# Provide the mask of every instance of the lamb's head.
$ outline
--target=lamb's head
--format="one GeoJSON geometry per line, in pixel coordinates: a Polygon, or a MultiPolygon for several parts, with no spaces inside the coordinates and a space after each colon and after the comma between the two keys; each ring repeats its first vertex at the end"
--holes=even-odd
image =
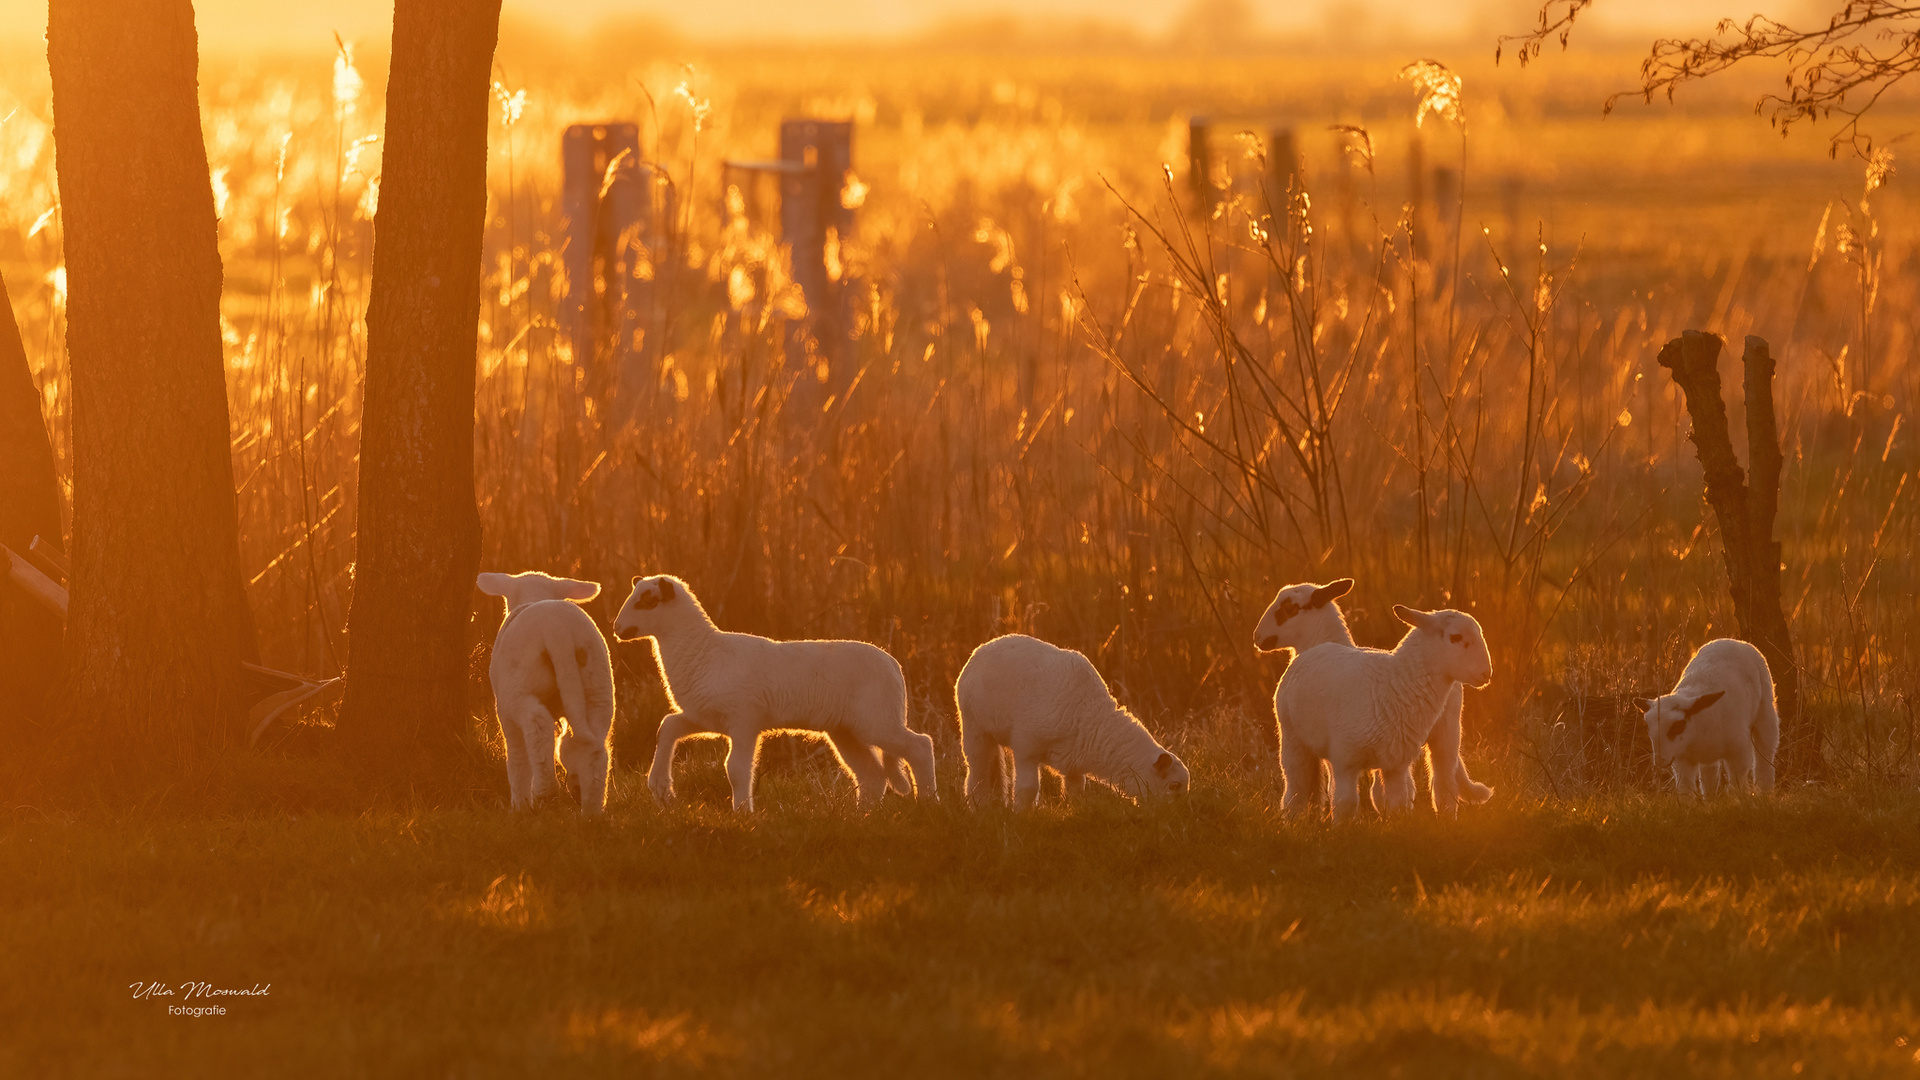
{"type": "Polygon", "coordinates": [[[1657,698],[1635,698],[1634,703],[1643,713],[1654,752],[1656,767],[1664,767],[1682,755],[1692,739],[1689,722],[1698,714],[1720,700],[1725,691],[1702,693],[1690,691],[1665,695],[1657,698]]]}
{"type": "Polygon", "coordinates": [[[683,582],[668,574],[654,577],[633,577],[632,591],[617,615],[613,625],[614,635],[618,640],[628,641],[657,636],[661,630],[675,624],[683,609],[693,607],[693,598],[683,582]]]}
{"type": "Polygon", "coordinates": [[[1160,798],[1183,795],[1190,790],[1191,780],[1189,770],[1177,756],[1168,751],[1156,747],[1157,753],[1147,768],[1132,770],[1118,786],[1127,794],[1139,798],[1160,798]]]}
{"type": "Polygon", "coordinates": [[[600,584],[593,582],[554,577],[537,571],[516,574],[482,573],[477,576],[476,585],[483,594],[501,597],[506,600],[508,616],[526,604],[548,600],[568,600],[583,602],[594,599],[600,592],[600,584]]]}
{"type": "Polygon", "coordinates": [[[1290,585],[1282,589],[1257,624],[1254,637],[1257,649],[1264,652],[1290,648],[1298,652],[1326,642],[1346,642],[1351,640],[1339,607],[1332,602],[1349,592],[1355,583],[1352,578],[1343,578],[1324,585],[1305,583],[1290,585]]]}
{"type": "Polygon", "coordinates": [[[1482,629],[1471,615],[1457,610],[1421,611],[1396,604],[1393,609],[1396,616],[1412,628],[1402,644],[1417,643],[1431,660],[1437,670],[1452,680],[1476,688],[1483,688],[1492,681],[1492,663],[1482,629]]]}

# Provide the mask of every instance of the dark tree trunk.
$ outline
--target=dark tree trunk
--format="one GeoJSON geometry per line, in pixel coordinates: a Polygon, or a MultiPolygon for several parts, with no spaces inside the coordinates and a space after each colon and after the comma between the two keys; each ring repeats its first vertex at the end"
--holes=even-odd
{"type": "Polygon", "coordinates": [[[216,243],[216,218],[197,100],[197,38],[189,0],[51,0],[48,32],[57,169],[69,294],[67,341],[72,375],[73,515],[71,605],[67,626],[71,733],[103,767],[103,780],[176,779],[180,770],[244,742],[244,704],[239,695],[240,661],[253,658],[253,633],[242,584],[219,316],[222,270],[216,243]]]}
{"type": "Polygon", "coordinates": [[[1703,467],[1707,496],[1719,526],[1728,578],[1741,638],[1759,649],[1770,667],[1783,729],[1777,765],[1783,780],[1817,779],[1824,774],[1820,731],[1800,707],[1798,670],[1781,601],[1782,544],[1773,539],[1782,462],[1772,390],[1774,360],[1764,339],[1747,336],[1743,359],[1751,481],[1736,459],[1730,438],[1717,361],[1724,344],[1718,336],[1691,330],[1664,346],[1658,357],[1684,391],[1691,422],[1691,438],[1703,467]]]}
{"type": "Polygon", "coordinates": [[[473,470],[473,433],[480,277],[485,206],[490,74],[501,0],[398,0],[395,9],[380,201],[377,212],[360,463],[358,535],[346,691],[339,728],[365,769],[382,783],[427,793],[447,787],[449,766],[463,759],[472,728],[467,708],[471,610],[480,539],[473,470]]]}
{"type": "MultiPolygon", "coordinates": [[[[4,282],[0,278],[0,543],[23,556],[36,536],[63,547],[55,463],[41,407],[41,394],[34,382],[4,282]]],[[[40,715],[48,690],[61,673],[62,625],[59,617],[6,580],[6,567],[0,564],[0,739],[15,743],[15,723],[40,715]]]]}

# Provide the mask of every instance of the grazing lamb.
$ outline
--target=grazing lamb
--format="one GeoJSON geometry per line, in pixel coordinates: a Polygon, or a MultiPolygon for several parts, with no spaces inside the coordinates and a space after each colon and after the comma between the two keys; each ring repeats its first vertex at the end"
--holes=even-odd
{"type": "MultiPolygon", "coordinates": [[[[1325,585],[1306,583],[1285,586],[1263,615],[1254,633],[1257,649],[1270,652],[1289,647],[1297,654],[1318,645],[1330,642],[1354,648],[1354,642],[1343,615],[1334,601],[1352,590],[1354,579],[1344,578],[1325,585]]],[[[1480,804],[1490,799],[1495,789],[1472,780],[1460,755],[1462,727],[1463,688],[1458,683],[1451,687],[1425,743],[1431,756],[1433,808],[1443,817],[1456,818],[1459,803],[1480,804]]],[[[1405,790],[1412,791],[1411,776],[1407,778],[1405,790]]],[[[1370,776],[1368,797],[1371,802],[1372,785],[1370,776]]]]}
{"type": "Polygon", "coordinates": [[[1006,797],[1002,750],[1011,748],[1014,758],[1014,808],[1031,809],[1037,799],[1042,765],[1063,773],[1068,792],[1081,788],[1089,776],[1134,797],[1184,793],[1190,784],[1189,770],[1116,701],[1087,657],[1025,635],[1006,635],[978,646],[957,677],[956,695],[968,772],[967,789],[970,802],[977,807],[987,800],[1004,804],[1006,797]]]}
{"type": "Polygon", "coordinates": [[[906,727],[906,688],[899,664],[883,650],[861,641],[773,641],[762,637],[719,631],[683,581],[666,575],[633,579],[633,591],[614,622],[615,636],[621,640],[654,639],[660,672],[674,710],[662,719],[648,781],[655,798],[664,804],[672,798],[671,762],[678,741],[700,732],[724,735],[730,742],[726,763],[735,810],[753,810],[752,784],[760,735],[775,731],[823,732],[854,779],[862,809],[877,805],[889,783],[902,793],[936,800],[933,739],[906,727]],[[911,787],[901,763],[912,768],[911,787]]]}
{"type": "Polygon", "coordinates": [[[573,601],[589,601],[599,594],[600,585],[530,572],[516,575],[481,573],[475,582],[482,593],[506,598],[506,615],[496,637],[489,671],[505,746],[512,808],[523,809],[546,798],[555,790],[556,719],[565,717],[565,733],[559,737],[559,759],[579,786],[582,812],[599,815],[605,808],[610,761],[608,742],[614,715],[614,687],[608,647],[592,618],[573,601]]]}
{"type": "Polygon", "coordinates": [[[1411,628],[1392,651],[1353,648],[1335,643],[1322,644],[1297,655],[1282,677],[1274,703],[1282,735],[1281,764],[1288,785],[1283,802],[1288,813],[1299,813],[1320,789],[1321,762],[1326,760],[1333,774],[1333,815],[1336,820],[1350,819],[1359,807],[1361,774],[1370,769],[1381,769],[1390,806],[1407,806],[1412,800],[1411,767],[1453,683],[1484,687],[1491,679],[1491,661],[1479,623],[1468,614],[1450,610],[1423,612],[1396,605],[1393,612],[1411,628]]]}
{"type": "Polygon", "coordinates": [[[1775,779],[1774,759],[1779,740],[1779,723],[1770,671],[1764,656],[1748,642],[1722,638],[1703,644],[1686,666],[1673,692],[1655,699],[1636,698],[1633,703],[1644,712],[1657,766],[1670,764],[1676,787],[1683,794],[1714,794],[1720,786],[1720,763],[1725,761],[1735,780],[1763,791],[1773,790],[1775,779]]]}

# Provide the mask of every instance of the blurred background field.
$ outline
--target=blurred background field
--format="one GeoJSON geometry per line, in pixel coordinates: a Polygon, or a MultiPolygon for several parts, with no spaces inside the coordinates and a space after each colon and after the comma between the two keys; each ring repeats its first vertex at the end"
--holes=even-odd
{"type": "MultiPolygon", "coordinates": [[[[1621,695],[1670,686],[1691,648],[1734,625],[1681,398],[1653,355],[1684,328],[1717,332],[1738,448],[1741,336],[1763,335],[1779,358],[1786,597],[1808,708],[1825,723],[1827,761],[1847,776],[1913,777],[1920,654],[1914,623],[1916,533],[1916,231],[1901,145],[1873,191],[1863,163],[1806,128],[1783,140],[1751,108],[1770,75],[1706,84],[1669,104],[1599,106],[1632,82],[1638,52],[1610,46],[1494,67],[1484,38],[1440,55],[1462,79],[1461,122],[1432,113],[1416,128],[1417,89],[1399,73],[1419,52],[1175,46],[984,20],[902,43],[787,47],[687,43],[631,26],[576,40],[509,23],[498,56],[477,431],[486,568],[546,570],[605,581],[616,604],[632,573],[680,573],[724,627],[782,636],[856,636],[885,645],[907,668],[919,728],[951,729],[951,680],[972,647],[1000,632],[1026,631],[1085,652],[1155,730],[1209,735],[1258,764],[1280,661],[1254,654],[1252,624],[1280,585],[1353,575],[1356,636],[1378,646],[1397,638],[1391,603],[1464,607],[1487,624],[1497,682],[1468,701],[1468,760],[1509,784],[1561,795],[1651,774],[1607,748],[1621,695]],[[644,251],[648,311],[622,371],[576,362],[556,328],[567,284],[559,255],[560,135],[568,123],[636,120],[661,215],[644,251]],[[780,120],[797,116],[853,120],[856,227],[827,256],[852,336],[844,349],[790,357],[783,324],[802,310],[786,255],[748,189],[730,201],[721,162],[773,157],[780,120]],[[1187,124],[1211,117],[1218,214],[1194,214],[1187,124]],[[1292,188],[1275,179],[1267,138],[1290,129],[1300,161],[1292,188]]],[[[357,418],[385,61],[378,39],[267,57],[203,59],[204,125],[221,217],[230,398],[246,572],[266,662],[310,674],[338,672],[351,575],[357,418]]],[[[66,469],[60,232],[43,58],[15,44],[0,82],[0,256],[66,469]]],[[[644,763],[664,701],[644,645],[617,649],[622,696],[616,760],[644,763]]],[[[488,719],[484,651],[498,613],[476,600],[475,714],[488,719]]],[[[1875,120],[1884,139],[1920,121],[1896,99],[1875,120]]]]}

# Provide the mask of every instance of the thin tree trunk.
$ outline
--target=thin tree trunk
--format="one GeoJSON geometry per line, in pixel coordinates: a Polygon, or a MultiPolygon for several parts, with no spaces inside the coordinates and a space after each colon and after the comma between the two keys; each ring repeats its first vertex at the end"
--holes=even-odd
{"type": "Polygon", "coordinates": [[[473,469],[473,428],[491,66],[501,0],[397,0],[395,10],[380,202],[377,212],[360,463],[358,536],[346,689],[339,729],[367,773],[388,786],[428,793],[448,788],[448,770],[465,757],[472,730],[467,697],[472,599],[480,542],[473,469]]]}
{"type": "Polygon", "coordinates": [[[1723,344],[1719,336],[1690,330],[1663,347],[1657,361],[1669,369],[1684,392],[1692,428],[1690,436],[1703,467],[1707,497],[1719,524],[1728,579],[1741,638],[1762,651],[1772,673],[1783,738],[1777,765],[1784,780],[1817,779],[1824,771],[1819,732],[1801,711],[1798,672],[1781,600],[1781,544],[1773,539],[1782,462],[1772,391],[1774,363],[1765,340],[1748,336],[1744,354],[1747,428],[1752,475],[1751,487],[1732,449],[1717,363],[1723,344]]]}
{"type": "MultiPolygon", "coordinates": [[[[57,476],[51,444],[44,421],[40,391],[34,382],[4,282],[0,278],[0,544],[24,554],[36,536],[62,547],[57,476]]],[[[59,618],[5,579],[5,567],[0,565],[0,739],[16,744],[16,722],[40,715],[48,690],[61,675],[62,625],[59,618]]]]}
{"type": "Polygon", "coordinates": [[[222,282],[214,205],[197,101],[197,38],[189,0],[51,0],[48,31],[56,158],[69,294],[67,342],[72,376],[73,515],[71,605],[67,627],[71,732],[104,782],[177,779],[181,770],[245,742],[239,663],[254,656],[253,632],[241,578],[219,313],[222,282]]]}

